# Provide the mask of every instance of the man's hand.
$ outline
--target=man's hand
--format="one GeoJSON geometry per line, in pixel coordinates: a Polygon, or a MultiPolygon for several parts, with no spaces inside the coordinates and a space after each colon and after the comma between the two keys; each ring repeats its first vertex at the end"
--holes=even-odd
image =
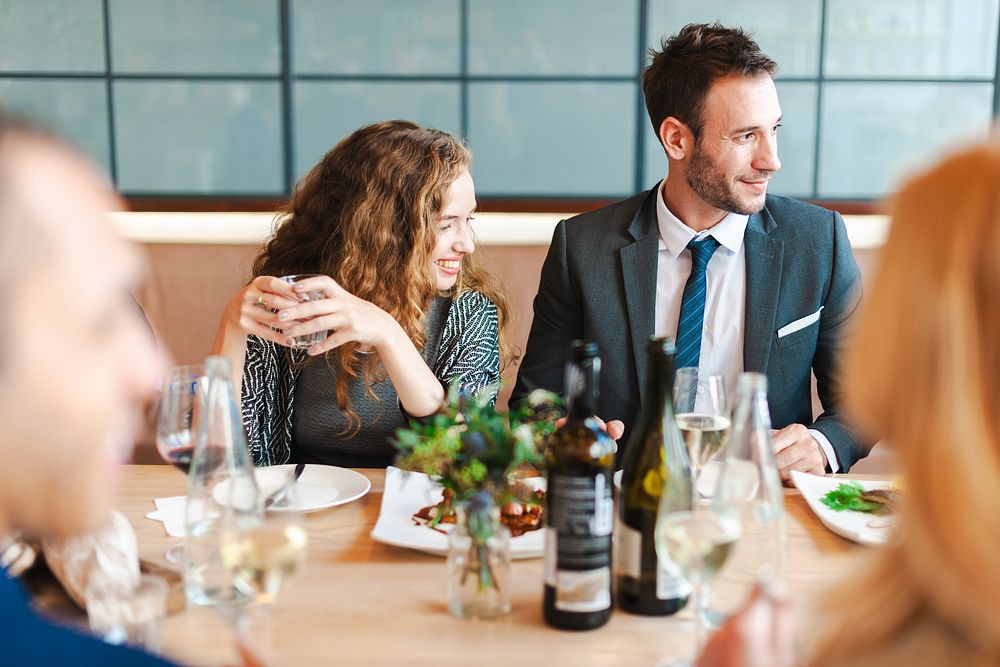
{"type": "MultiPolygon", "coordinates": [[[[624,425],[622,421],[618,420],[614,420],[606,422],[595,416],[595,417],[611,438],[617,442],[622,436],[624,432],[624,425]]],[[[566,422],[566,418],[564,417],[556,420],[556,428],[560,427],[566,422]]]]}
{"type": "Polygon", "coordinates": [[[826,455],[818,441],[810,434],[805,426],[800,424],[792,424],[784,428],[772,432],[772,438],[777,466],[782,480],[786,481],[790,480],[792,470],[821,475],[825,474],[828,461],[826,455]]]}

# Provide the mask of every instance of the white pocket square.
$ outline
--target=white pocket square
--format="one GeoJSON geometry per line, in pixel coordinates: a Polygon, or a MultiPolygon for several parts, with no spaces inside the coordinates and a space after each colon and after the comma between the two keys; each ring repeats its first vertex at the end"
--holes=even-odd
{"type": "Polygon", "coordinates": [[[825,306],[821,306],[817,311],[807,316],[794,321],[784,326],[777,331],[777,337],[781,338],[805,328],[816,322],[820,319],[821,312],[825,306]]]}

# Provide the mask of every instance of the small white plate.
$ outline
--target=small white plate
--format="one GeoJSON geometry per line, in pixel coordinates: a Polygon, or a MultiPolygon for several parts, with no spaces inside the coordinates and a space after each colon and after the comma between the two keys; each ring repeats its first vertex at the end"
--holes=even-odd
{"type": "MultiPolygon", "coordinates": [[[[271,507],[267,511],[297,511],[305,513],[315,512],[354,501],[366,495],[371,487],[370,481],[363,475],[352,470],[339,467],[316,464],[307,464],[297,482],[298,494],[297,504],[285,507],[271,507]]],[[[294,473],[295,463],[253,469],[259,489],[265,497],[277,490],[294,473]]],[[[217,500],[225,497],[225,482],[217,486],[214,494],[217,500]]]]}
{"type": "MultiPolygon", "coordinates": [[[[448,555],[448,536],[414,521],[413,514],[425,507],[434,505],[440,501],[442,487],[423,474],[414,472],[406,472],[391,466],[386,469],[385,487],[379,516],[371,534],[372,539],[386,544],[408,548],[439,556],[448,555]]],[[[537,558],[544,555],[544,531],[539,529],[511,539],[511,557],[515,559],[537,558]]],[[[539,477],[525,480],[534,488],[544,488],[544,479],[539,477]]],[[[441,524],[440,529],[449,531],[452,525],[441,524]]]]}
{"type": "MultiPolygon", "coordinates": [[[[891,533],[891,523],[878,516],[868,513],[852,511],[834,511],[823,503],[823,496],[849,480],[843,478],[820,476],[792,471],[792,480],[812,510],[826,527],[835,533],[850,540],[868,545],[880,545],[887,541],[891,533]],[[887,527],[872,527],[873,520],[877,526],[887,527]]],[[[856,480],[867,490],[882,490],[890,488],[891,480],[856,480]]]]}

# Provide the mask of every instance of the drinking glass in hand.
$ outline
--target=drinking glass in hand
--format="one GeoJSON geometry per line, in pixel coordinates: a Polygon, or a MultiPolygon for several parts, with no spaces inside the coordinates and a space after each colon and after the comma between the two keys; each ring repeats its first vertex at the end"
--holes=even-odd
{"type": "MultiPolygon", "coordinates": [[[[316,332],[294,337],[291,347],[297,349],[307,349],[325,340],[328,334],[327,330],[322,330],[316,332]]],[[[324,299],[326,296],[322,291],[311,291],[297,294],[297,298],[302,303],[324,299]]],[[[280,279],[291,285],[309,278],[319,277],[319,274],[298,274],[294,275],[282,276],[280,279]]],[[[304,322],[311,318],[298,321],[304,322]]]]}
{"type": "MultiPolygon", "coordinates": [[[[171,368],[164,381],[159,406],[156,427],[156,442],[157,450],[164,459],[186,474],[190,471],[197,431],[197,418],[199,395],[204,389],[206,379],[204,365],[185,365],[171,368]]],[[[165,555],[167,561],[174,564],[183,562],[183,545],[177,545],[168,549],[165,555]]]]}
{"type": "MultiPolygon", "coordinates": [[[[693,502],[665,489],[661,497],[655,531],[655,545],[658,558],[665,562],[673,562],[691,585],[694,617],[696,630],[694,660],[666,660],[659,663],[659,667],[677,667],[693,665],[703,646],[706,631],[704,590],[707,584],[724,565],[741,534],[739,515],[732,512],[730,507],[710,501],[693,502]]],[[[709,495],[714,496],[717,490],[709,490],[709,495]]]]}
{"type": "MultiPolygon", "coordinates": [[[[688,367],[677,370],[674,385],[674,409],[676,421],[685,441],[691,466],[692,485],[696,502],[699,496],[708,496],[708,489],[698,485],[701,473],[707,462],[724,450],[730,430],[731,421],[726,396],[724,380],[722,374],[701,370],[695,367],[688,367]]],[[[711,480],[706,480],[705,487],[712,487],[711,480]]]]}

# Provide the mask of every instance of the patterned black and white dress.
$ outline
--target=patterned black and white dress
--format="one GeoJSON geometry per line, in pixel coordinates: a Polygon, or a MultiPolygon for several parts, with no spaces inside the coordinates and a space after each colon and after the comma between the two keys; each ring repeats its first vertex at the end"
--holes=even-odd
{"type": "MultiPolygon", "coordinates": [[[[395,429],[405,423],[394,389],[388,379],[371,387],[378,398],[370,397],[361,381],[348,383],[353,408],[361,419],[360,431],[352,437],[342,434],[346,420],[335,399],[335,369],[320,358],[305,364],[305,351],[288,349],[252,335],[248,336],[242,387],[242,417],[247,431],[251,453],[256,466],[265,466],[291,462],[320,463],[350,467],[381,467],[391,463],[395,451],[390,440],[395,429]]],[[[446,388],[456,383],[462,391],[476,392],[499,382],[500,372],[497,311],[494,303],[479,292],[464,292],[455,298],[437,297],[425,318],[426,342],[422,356],[446,388]]]]}

